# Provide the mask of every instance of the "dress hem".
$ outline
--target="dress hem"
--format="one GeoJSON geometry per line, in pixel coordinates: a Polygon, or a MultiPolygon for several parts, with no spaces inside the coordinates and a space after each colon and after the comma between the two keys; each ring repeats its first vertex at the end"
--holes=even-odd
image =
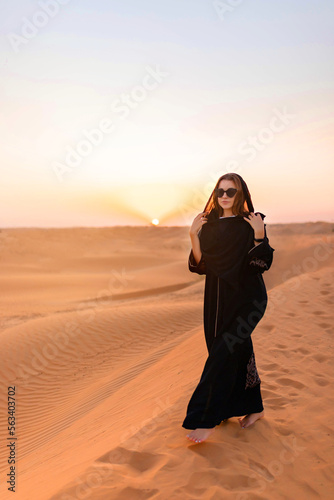
{"type": "Polygon", "coordinates": [[[213,428],[219,425],[225,420],[231,418],[237,417],[241,417],[247,415],[251,413],[259,413],[263,411],[265,411],[263,405],[261,409],[253,409],[244,413],[234,415],[230,415],[224,416],[217,424],[199,422],[198,424],[182,424],[182,427],[189,430],[194,430],[198,428],[213,428]]]}

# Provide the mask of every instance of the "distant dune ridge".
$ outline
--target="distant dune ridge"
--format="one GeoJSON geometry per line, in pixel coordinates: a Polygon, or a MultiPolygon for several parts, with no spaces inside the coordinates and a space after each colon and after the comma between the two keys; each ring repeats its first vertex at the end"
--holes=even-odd
{"type": "MultiPolygon", "coordinates": [[[[45,229],[1,229],[0,234],[1,299],[0,334],[2,344],[0,370],[2,415],[7,411],[7,387],[15,386],[16,419],[17,427],[16,496],[17,500],[203,499],[260,500],[289,498],[334,499],[333,406],[334,224],[321,222],[300,224],[267,224],[268,237],[275,252],[273,266],[264,276],[269,296],[267,312],[252,334],[266,417],[243,431],[235,417],[221,424],[206,442],[195,445],[186,439],[186,432],[181,426],[189,399],[198,381],[207,356],[203,328],[203,307],[204,277],[189,272],[187,262],[191,246],[187,227],[130,227],[45,229]]],[[[8,431],[4,423],[1,427],[0,498],[15,498],[8,488],[8,431]]]]}

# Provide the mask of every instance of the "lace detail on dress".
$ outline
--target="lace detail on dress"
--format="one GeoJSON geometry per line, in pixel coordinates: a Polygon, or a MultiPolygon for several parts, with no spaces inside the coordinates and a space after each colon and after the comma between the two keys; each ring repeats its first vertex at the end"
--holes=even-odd
{"type": "Polygon", "coordinates": [[[247,372],[245,389],[254,387],[260,383],[261,383],[261,380],[257,371],[255,360],[254,352],[253,352],[248,362],[247,367],[247,372]]]}
{"type": "Polygon", "coordinates": [[[266,262],[261,259],[257,258],[254,258],[254,259],[250,261],[250,264],[264,268],[266,268],[268,267],[266,263],[266,262]]]}

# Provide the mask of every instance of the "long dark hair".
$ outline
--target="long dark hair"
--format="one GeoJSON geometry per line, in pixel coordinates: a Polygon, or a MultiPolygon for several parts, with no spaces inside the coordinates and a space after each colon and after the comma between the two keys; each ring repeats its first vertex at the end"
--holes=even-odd
{"type": "Polygon", "coordinates": [[[224,209],[219,203],[215,191],[219,185],[222,180],[230,180],[234,182],[238,191],[236,195],[232,211],[233,211],[234,215],[248,216],[252,212],[254,212],[253,202],[252,204],[251,196],[246,183],[240,175],[235,173],[226,173],[219,178],[210,196],[208,201],[205,206],[204,211],[212,212],[214,211],[218,217],[223,216],[224,209]]]}

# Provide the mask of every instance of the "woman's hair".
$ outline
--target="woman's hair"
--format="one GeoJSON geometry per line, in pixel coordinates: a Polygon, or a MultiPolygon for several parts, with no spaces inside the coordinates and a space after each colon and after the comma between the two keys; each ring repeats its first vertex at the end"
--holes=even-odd
{"type": "Polygon", "coordinates": [[[254,209],[250,194],[247,185],[243,179],[239,174],[233,173],[226,173],[219,178],[210,196],[208,201],[205,206],[204,211],[213,212],[211,211],[215,210],[219,217],[223,215],[224,210],[219,203],[215,191],[219,185],[222,180],[230,180],[234,182],[236,187],[239,190],[236,194],[234,199],[233,210],[234,215],[248,216],[250,212],[254,212],[254,209]]]}

